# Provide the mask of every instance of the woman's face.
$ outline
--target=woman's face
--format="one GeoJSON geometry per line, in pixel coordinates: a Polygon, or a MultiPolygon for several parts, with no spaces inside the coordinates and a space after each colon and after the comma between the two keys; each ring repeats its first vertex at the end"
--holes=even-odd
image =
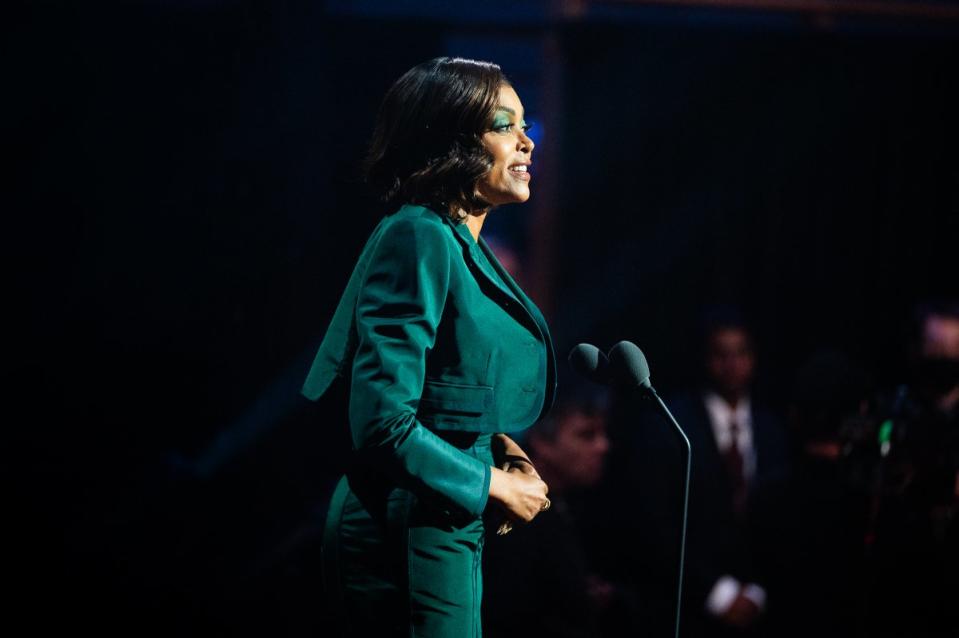
{"type": "Polygon", "coordinates": [[[503,85],[500,89],[498,106],[495,113],[491,129],[483,134],[482,141],[495,160],[489,172],[477,182],[476,192],[485,201],[495,206],[504,204],[526,202],[530,195],[529,185],[531,178],[529,170],[534,143],[526,134],[528,127],[524,120],[524,109],[514,89],[508,85],[503,85]]]}

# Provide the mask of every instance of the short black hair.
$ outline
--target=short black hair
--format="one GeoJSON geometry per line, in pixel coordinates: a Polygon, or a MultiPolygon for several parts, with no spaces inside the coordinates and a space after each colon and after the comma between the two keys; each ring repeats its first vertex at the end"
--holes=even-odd
{"type": "Polygon", "coordinates": [[[498,64],[461,58],[440,57],[421,64],[409,70],[394,83],[385,96],[379,111],[365,165],[366,180],[382,200],[393,205],[408,203],[427,205],[444,212],[454,208],[476,210],[490,206],[475,194],[475,183],[492,168],[493,158],[482,144],[482,136],[491,126],[502,86],[510,84],[498,64]]]}

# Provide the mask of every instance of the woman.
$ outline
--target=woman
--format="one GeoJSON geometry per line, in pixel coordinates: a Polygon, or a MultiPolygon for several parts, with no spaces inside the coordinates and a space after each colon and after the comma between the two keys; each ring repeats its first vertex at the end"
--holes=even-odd
{"type": "Polygon", "coordinates": [[[479,233],[491,207],[528,200],[533,142],[526,134],[522,103],[497,65],[472,60],[439,58],[410,69],[388,91],[379,113],[367,163],[367,179],[396,210],[381,221],[366,244],[305,383],[304,394],[315,401],[339,378],[349,383],[349,421],[354,449],[350,472],[341,479],[331,502],[323,543],[327,584],[348,635],[480,637],[481,557],[486,521],[528,522],[548,506],[547,489],[524,453],[506,434],[528,427],[548,410],[555,390],[555,363],[545,319],[494,257],[479,233]]]}

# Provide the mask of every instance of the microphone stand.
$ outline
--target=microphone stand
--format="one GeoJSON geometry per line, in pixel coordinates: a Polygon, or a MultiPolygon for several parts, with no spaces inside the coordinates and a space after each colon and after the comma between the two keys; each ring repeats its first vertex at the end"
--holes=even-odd
{"type": "Polygon", "coordinates": [[[683,483],[683,500],[678,577],[675,626],[675,638],[679,638],[685,555],[688,514],[689,490],[691,463],[691,446],[688,438],[663,401],[656,392],[651,385],[642,385],[642,389],[657,403],[662,413],[666,416],[678,435],[685,448],[685,463],[683,483]]]}
{"type": "Polygon", "coordinates": [[[685,447],[685,463],[683,485],[683,503],[675,626],[675,638],[679,637],[688,515],[689,488],[691,464],[691,446],[687,436],[657,393],[649,382],[649,367],[642,352],[633,342],[621,341],[612,348],[608,357],[591,344],[579,344],[570,352],[570,364],[574,369],[585,377],[597,383],[615,385],[627,390],[631,387],[638,389],[654,399],[662,413],[666,415],[685,447]]]}

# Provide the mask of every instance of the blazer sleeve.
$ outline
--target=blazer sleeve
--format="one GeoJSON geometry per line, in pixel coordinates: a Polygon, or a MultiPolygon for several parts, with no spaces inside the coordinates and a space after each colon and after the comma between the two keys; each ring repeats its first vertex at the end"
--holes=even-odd
{"type": "Polygon", "coordinates": [[[355,312],[358,341],[353,363],[349,413],[354,447],[373,456],[377,467],[419,496],[453,506],[478,517],[486,506],[491,475],[490,466],[446,442],[415,419],[423,389],[427,356],[435,344],[437,329],[445,305],[450,278],[451,256],[443,227],[419,220],[400,220],[386,229],[374,248],[358,294],[355,312]]]}

